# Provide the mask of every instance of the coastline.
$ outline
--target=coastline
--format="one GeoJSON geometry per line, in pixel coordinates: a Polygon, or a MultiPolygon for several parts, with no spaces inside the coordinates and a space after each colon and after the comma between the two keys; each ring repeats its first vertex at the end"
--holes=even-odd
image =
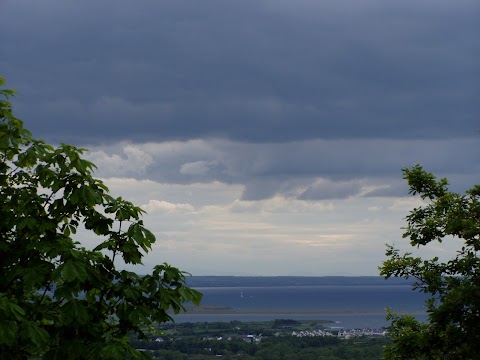
{"type": "MultiPolygon", "coordinates": [[[[307,321],[321,322],[325,324],[329,324],[326,328],[335,329],[352,329],[365,328],[376,329],[385,328],[391,325],[387,318],[386,310],[382,309],[365,310],[365,309],[297,309],[276,310],[272,309],[245,309],[231,308],[224,306],[214,306],[204,305],[199,308],[187,308],[186,311],[175,315],[171,314],[173,318],[173,322],[181,323],[186,322],[204,322],[208,323],[213,322],[229,322],[233,321],[250,322],[257,322],[272,321],[276,319],[290,319],[300,321],[307,321]]],[[[418,311],[397,311],[396,313],[400,315],[410,315],[422,322],[428,322],[428,316],[426,312],[418,311]]]]}
{"type": "MultiPolygon", "coordinates": [[[[374,310],[356,309],[311,309],[307,310],[301,309],[238,309],[225,306],[208,305],[204,305],[199,307],[189,307],[184,314],[199,315],[277,315],[335,315],[337,314],[342,315],[365,314],[378,314],[376,315],[387,314],[385,309],[374,310]]],[[[426,312],[420,311],[395,311],[399,314],[420,315],[426,314],[426,312]]]]}

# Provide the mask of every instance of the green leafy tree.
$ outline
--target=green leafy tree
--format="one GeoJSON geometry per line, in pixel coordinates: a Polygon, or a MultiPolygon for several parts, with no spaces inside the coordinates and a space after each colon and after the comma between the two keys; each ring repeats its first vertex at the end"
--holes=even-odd
{"type": "Polygon", "coordinates": [[[441,261],[437,258],[423,259],[408,253],[401,254],[399,250],[389,245],[386,253],[388,258],[380,268],[381,274],[387,277],[401,277],[414,279],[414,287],[429,296],[426,305],[428,316],[428,323],[420,323],[411,316],[400,316],[392,312],[387,316],[391,321],[392,344],[387,347],[387,357],[391,359],[479,359],[480,352],[480,261],[478,252],[480,248],[480,186],[476,185],[464,194],[459,194],[448,190],[448,183],[446,179],[437,180],[433,174],[424,171],[420,165],[402,170],[410,188],[410,193],[420,196],[425,202],[424,206],[413,209],[407,217],[407,227],[403,236],[410,239],[411,246],[422,247],[435,242],[450,241],[458,241],[461,245],[453,258],[447,261],[441,261]]]}
{"type": "Polygon", "coordinates": [[[181,311],[185,302],[199,303],[202,294],[186,286],[185,273],[167,264],[155,266],[152,274],[144,276],[116,268],[115,261],[121,258],[127,264],[141,264],[142,256],[150,250],[156,238],[142,223],[143,210],[130,202],[109,195],[108,188],[99,180],[93,177],[94,164],[82,158],[83,149],[64,144],[54,147],[33,138],[31,134],[13,114],[9,99],[15,92],[4,88],[4,80],[0,77],[0,359],[127,359],[147,358],[145,354],[134,349],[127,341],[127,336],[133,334],[145,339],[145,330],[156,323],[171,320],[170,314],[181,311]],[[94,234],[98,237],[98,245],[90,251],[74,239],[79,228],[94,234]]]}

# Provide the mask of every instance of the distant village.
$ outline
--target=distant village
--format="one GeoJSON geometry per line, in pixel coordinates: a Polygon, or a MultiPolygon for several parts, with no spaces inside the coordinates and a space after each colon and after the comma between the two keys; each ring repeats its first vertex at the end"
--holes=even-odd
{"type": "MultiPolygon", "coordinates": [[[[384,329],[357,328],[359,329],[331,330],[312,330],[292,331],[291,333],[277,332],[273,335],[276,337],[288,336],[297,337],[334,337],[348,339],[358,337],[370,337],[372,338],[388,336],[388,331],[384,329]]],[[[233,339],[240,339],[248,343],[259,343],[262,339],[262,334],[247,334],[243,335],[230,336],[226,338],[222,336],[211,336],[203,337],[202,340],[209,341],[221,341],[225,340],[229,341],[233,339]]],[[[159,337],[154,340],[157,342],[163,342],[165,338],[159,337]]]]}
{"type": "Polygon", "coordinates": [[[329,336],[335,336],[346,339],[354,337],[382,337],[388,335],[387,329],[374,329],[364,328],[362,329],[353,329],[339,330],[336,335],[334,332],[324,330],[316,330],[294,331],[290,334],[295,337],[306,337],[329,336]]]}

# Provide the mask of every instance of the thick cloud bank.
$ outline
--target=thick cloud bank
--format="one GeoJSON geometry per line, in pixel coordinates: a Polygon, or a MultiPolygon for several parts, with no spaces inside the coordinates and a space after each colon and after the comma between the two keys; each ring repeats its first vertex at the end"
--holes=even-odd
{"type": "Polygon", "coordinates": [[[480,4],[474,0],[385,2],[380,0],[278,1],[144,1],[140,3],[127,1],[78,2],[18,0],[0,4],[1,68],[14,87],[20,90],[20,111],[34,132],[45,138],[76,143],[94,143],[132,139],[136,141],[182,140],[209,137],[224,137],[243,142],[279,142],[309,139],[378,138],[398,139],[413,138],[446,138],[472,136],[479,128],[479,62],[480,4]]]}

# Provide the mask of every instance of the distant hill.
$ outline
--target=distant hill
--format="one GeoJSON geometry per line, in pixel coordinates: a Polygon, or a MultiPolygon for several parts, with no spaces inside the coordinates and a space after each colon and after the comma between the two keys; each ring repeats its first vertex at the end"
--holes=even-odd
{"type": "Polygon", "coordinates": [[[279,277],[261,276],[192,276],[187,279],[188,285],[192,287],[262,287],[285,286],[367,286],[371,286],[376,285],[380,286],[389,285],[408,285],[413,282],[400,278],[394,278],[386,280],[382,277],[378,276],[361,276],[357,277],[347,276],[301,277],[303,276],[277,276],[279,277]]]}

